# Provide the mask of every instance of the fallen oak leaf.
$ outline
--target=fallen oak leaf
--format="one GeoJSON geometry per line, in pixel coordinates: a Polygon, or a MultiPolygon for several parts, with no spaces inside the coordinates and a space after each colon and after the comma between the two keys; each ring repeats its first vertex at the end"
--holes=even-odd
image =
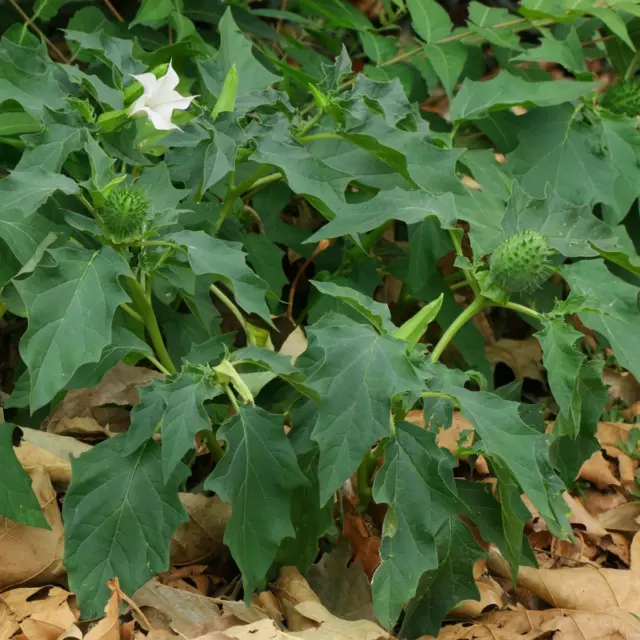
{"type": "Polygon", "coordinates": [[[360,562],[356,561],[352,562],[350,546],[347,540],[340,540],[332,551],[323,555],[319,562],[311,566],[306,576],[309,584],[324,606],[333,614],[340,618],[349,620],[366,619],[377,622],[372,603],[372,592],[369,580],[360,562]]]}
{"type": "Polygon", "coordinates": [[[640,519],[640,502],[634,501],[621,505],[603,513],[598,518],[599,523],[607,530],[629,533],[634,533],[640,531],[640,524],[637,519],[640,519]]]}
{"type": "Polygon", "coordinates": [[[436,640],[513,640],[517,638],[524,640],[535,640],[543,638],[552,638],[558,640],[640,640],[640,623],[631,613],[613,610],[593,612],[575,611],[560,609],[550,609],[542,611],[532,610],[495,612],[484,615],[472,622],[443,627],[436,640]]]}
{"type": "Polygon", "coordinates": [[[105,405],[134,406],[139,402],[139,394],[138,387],[150,384],[153,378],[163,378],[162,374],[156,371],[141,367],[133,367],[120,362],[105,374],[99,384],[92,388],[78,389],[68,391],[63,399],[53,412],[43,423],[43,429],[49,432],[55,432],[58,424],[61,420],[82,417],[94,418],[93,410],[105,405]]]}
{"type": "MultiPolygon", "coordinates": [[[[640,606],[640,573],[625,570],[601,568],[586,566],[574,568],[546,569],[536,569],[520,566],[516,585],[530,591],[555,607],[585,611],[601,611],[610,608],[635,613],[640,606]]],[[[508,564],[497,551],[491,551],[487,562],[490,571],[504,578],[509,578],[510,574],[508,564]]]]}
{"type": "Polygon", "coordinates": [[[320,602],[318,596],[314,593],[309,584],[296,567],[290,566],[285,566],[280,569],[278,578],[272,587],[287,621],[288,628],[293,631],[301,631],[315,628],[315,623],[299,613],[296,609],[296,605],[309,601],[320,602]]]}
{"type": "Polygon", "coordinates": [[[602,451],[597,451],[583,464],[578,474],[578,477],[591,483],[600,489],[606,489],[610,487],[618,487],[622,485],[620,481],[613,472],[612,465],[603,455],[602,451]]]}
{"type": "Polygon", "coordinates": [[[22,525],[0,516],[0,565],[3,569],[0,573],[0,589],[4,589],[24,583],[28,581],[32,584],[46,584],[54,581],[65,574],[65,569],[62,563],[64,544],[64,534],[62,520],[56,494],[49,477],[44,470],[36,467],[31,474],[32,488],[42,509],[45,518],[50,526],[50,530],[22,525]]]}
{"type": "MultiPolygon", "coordinates": [[[[155,578],[148,582],[134,594],[132,600],[144,613],[154,627],[163,627],[185,637],[192,637],[190,633],[192,629],[197,628],[206,623],[214,621],[219,624],[219,630],[223,629],[219,608],[215,599],[199,595],[183,590],[163,585],[155,578]]],[[[144,620],[138,619],[142,624],[146,624],[144,620]]]]}
{"type": "Polygon", "coordinates": [[[178,527],[172,538],[171,545],[171,564],[179,566],[195,564],[208,560],[215,555],[226,552],[226,548],[223,542],[225,528],[231,514],[231,506],[216,496],[210,497],[203,494],[185,493],[180,493],[179,498],[189,514],[189,520],[178,527]]]}
{"type": "Polygon", "coordinates": [[[111,591],[111,595],[105,607],[105,617],[98,622],[88,633],[85,637],[85,640],[120,640],[120,607],[122,602],[120,594],[121,594],[118,578],[108,581],[108,586],[111,591]]]}

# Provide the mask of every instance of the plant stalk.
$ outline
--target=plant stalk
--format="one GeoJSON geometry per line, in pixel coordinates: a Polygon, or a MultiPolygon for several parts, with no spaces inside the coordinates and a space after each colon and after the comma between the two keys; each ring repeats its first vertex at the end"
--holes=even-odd
{"type": "Polygon", "coordinates": [[[215,462],[219,462],[221,458],[225,455],[225,451],[219,443],[213,430],[205,430],[200,432],[200,436],[204,441],[215,462]]]}
{"type": "Polygon", "coordinates": [[[321,119],[324,114],[324,110],[321,109],[311,118],[307,122],[298,132],[298,136],[302,136],[314,126],[321,119]]]}
{"type": "Polygon", "coordinates": [[[434,348],[431,359],[433,364],[438,362],[445,349],[455,336],[471,318],[483,309],[489,306],[489,300],[481,295],[474,299],[472,303],[462,311],[444,333],[434,348]]]}
{"type": "Polygon", "coordinates": [[[126,289],[141,317],[151,340],[153,348],[160,362],[167,371],[171,374],[175,374],[177,371],[165,346],[153,308],[144,291],[138,282],[130,278],[126,278],[126,289]]]}
{"type": "Polygon", "coordinates": [[[212,283],[209,288],[216,298],[225,305],[238,321],[247,335],[246,320],[239,309],[229,297],[220,289],[212,283]]]}
{"type": "Polygon", "coordinates": [[[333,132],[322,132],[306,136],[298,136],[297,141],[301,144],[309,143],[314,141],[323,140],[341,140],[343,139],[341,135],[333,132]]]}

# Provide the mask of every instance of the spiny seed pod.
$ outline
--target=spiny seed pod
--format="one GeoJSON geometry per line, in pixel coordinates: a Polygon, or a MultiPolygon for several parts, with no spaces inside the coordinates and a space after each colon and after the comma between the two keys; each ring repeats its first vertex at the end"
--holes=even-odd
{"type": "Polygon", "coordinates": [[[493,280],[506,291],[510,293],[533,290],[540,286],[549,276],[548,260],[551,250],[545,237],[537,231],[524,230],[508,238],[497,247],[490,259],[490,269],[493,280]]]}
{"type": "Polygon", "coordinates": [[[604,96],[602,100],[602,106],[615,113],[621,115],[625,115],[629,117],[635,117],[640,115],[640,82],[627,81],[616,85],[609,90],[604,96]]]}
{"type": "Polygon", "coordinates": [[[144,193],[135,186],[128,187],[116,187],[109,195],[103,207],[102,215],[106,232],[116,242],[125,242],[140,238],[144,232],[148,216],[148,203],[144,193]]]}

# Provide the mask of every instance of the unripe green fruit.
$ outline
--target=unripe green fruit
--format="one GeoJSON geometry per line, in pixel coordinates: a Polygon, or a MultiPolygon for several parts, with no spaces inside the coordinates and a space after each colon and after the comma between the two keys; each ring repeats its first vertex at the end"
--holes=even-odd
{"type": "Polygon", "coordinates": [[[102,215],[106,233],[116,242],[125,242],[138,239],[143,235],[148,217],[148,203],[144,193],[136,187],[117,187],[109,195],[103,207],[102,215]]]}
{"type": "Polygon", "coordinates": [[[640,116],[640,83],[632,81],[626,81],[612,87],[604,96],[602,100],[602,106],[617,114],[632,117],[640,116]]]}
{"type": "Polygon", "coordinates": [[[506,291],[510,293],[533,290],[540,286],[549,276],[548,258],[551,252],[550,248],[545,237],[537,231],[524,230],[508,238],[497,247],[490,259],[490,269],[493,280],[506,291]]]}

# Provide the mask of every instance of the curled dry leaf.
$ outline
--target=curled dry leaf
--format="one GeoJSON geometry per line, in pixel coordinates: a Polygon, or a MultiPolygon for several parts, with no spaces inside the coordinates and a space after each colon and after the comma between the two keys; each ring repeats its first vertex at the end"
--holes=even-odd
{"type": "Polygon", "coordinates": [[[105,374],[100,383],[92,388],[73,390],[69,391],[61,402],[43,424],[43,428],[50,432],[55,432],[59,423],[64,419],[84,417],[93,418],[104,424],[104,415],[99,419],[100,413],[94,416],[94,410],[104,405],[133,406],[139,402],[139,394],[138,387],[149,384],[153,378],[162,378],[159,372],[141,367],[132,367],[120,362],[105,374]]]}
{"type": "Polygon", "coordinates": [[[632,615],[626,612],[614,610],[594,612],[572,611],[561,609],[550,609],[543,611],[510,611],[490,613],[475,621],[471,624],[467,623],[444,627],[436,640],[514,640],[519,638],[523,640],[536,640],[544,638],[552,638],[558,640],[640,640],[640,622],[632,615]]]}
{"type": "MultiPolygon", "coordinates": [[[[441,428],[437,435],[437,442],[440,447],[445,448],[454,454],[460,446],[471,446],[473,442],[473,433],[474,429],[473,425],[464,418],[458,412],[454,412],[451,428],[445,429],[441,428]]],[[[425,429],[424,416],[423,411],[417,410],[412,410],[407,413],[405,420],[425,429]]],[[[481,456],[477,456],[475,464],[475,469],[479,474],[484,475],[490,474],[486,460],[481,456]]]]}
{"type": "Polygon", "coordinates": [[[171,541],[171,565],[188,565],[205,561],[219,553],[225,553],[226,548],[223,543],[224,530],[231,513],[231,506],[217,496],[209,497],[202,494],[180,493],[179,498],[189,514],[189,520],[178,527],[171,541]]]}
{"type": "Polygon", "coordinates": [[[341,540],[331,552],[323,555],[319,562],[311,567],[306,575],[309,584],[324,606],[333,614],[341,618],[349,620],[366,619],[377,621],[373,610],[371,586],[360,562],[351,562],[351,556],[350,547],[347,541],[341,540]]]}
{"type": "Polygon", "coordinates": [[[629,533],[635,533],[640,531],[640,525],[638,521],[640,518],[640,502],[629,502],[601,514],[597,519],[603,527],[610,531],[617,531],[629,533]]]}
{"type": "Polygon", "coordinates": [[[321,601],[311,588],[309,584],[301,574],[297,568],[289,566],[280,568],[278,579],[273,585],[273,589],[288,622],[288,628],[293,631],[301,631],[315,628],[315,624],[297,611],[296,606],[301,603],[311,601],[318,603],[321,601]]]}
{"type": "MultiPolygon", "coordinates": [[[[603,569],[590,566],[573,568],[545,569],[536,569],[520,566],[517,585],[527,589],[554,607],[596,612],[611,609],[618,609],[632,613],[637,612],[640,605],[640,574],[632,571],[615,569],[603,569]]],[[[489,557],[488,566],[492,572],[506,578],[510,577],[508,565],[498,552],[492,552],[489,557]]]]}
{"type": "Polygon", "coordinates": [[[577,525],[584,529],[586,536],[595,543],[608,533],[606,528],[586,510],[584,506],[580,500],[572,496],[567,491],[563,495],[564,500],[571,510],[569,518],[572,525],[577,525]]]}
{"type": "Polygon", "coordinates": [[[94,417],[88,416],[80,416],[71,418],[63,417],[55,426],[54,433],[74,437],[90,439],[103,436],[105,432],[104,428],[94,417]]]}
{"type": "Polygon", "coordinates": [[[189,565],[182,567],[176,567],[170,566],[168,571],[158,575],[157,579],[163,584],[174,588],[186,590],[197,594],[206,596],[210,591],[212,577],[206,574],[207,565],[189,565]]]}
{"type": "Polygon", "coordinates": [[[302,328],[297,326],[288,336],[280,348],[279,353],[290,357],[293,365],[300,354],[301,355],[307,348],[308,344],[307,339],[302,328]]]}
{"type": "Polygon", "coordinates": [[[152,579],[134,594],[133,600],[142,610],[154,627],[168,629],[187,638],[195,637],[192,633],[194,629],[198,629],[205,624],[209,624],[209,629],[215,624],[219,630],[223,629],[219,608],[214,599],[160,584],[156,579],[152,579]]]}
{"type": "Polygon", "coordinates": [[[616,490],[604,492],[591,489],[587,489],[584,493],[584,497],[582,502],[586,510],[593,516],[597,518],[603,513],[627,503],[627,498],[620,492],[616,490]]]}
{"type": "Polygon", "coordinates": [[[626,443],[630,431],[634,425],[618,422],[603,422],[598,422],[597,435],[598,441],[604,446],[606,445],[617,446],[618,442],[626,443]]]}
{"type": "Polygon", "coordinates": [[[502,608],[506,603],[506,596],[505,592],[499,583],[489,575],[482,575],[475,580],[480,594],[480,600],[467,600],[463,602],[450,612],[450,615],[460,618],[473,618],[479,616],[484,612],[493,608],[502,608]]]}
{"type": "Polygon", "coordinates": [[[630,569],[633,571],[640,572],[640,533],[636,533],[633,537],[631,542],[630,549],[630,569]]]}
{"type": "Polygon", "coordinates": [[[72,628],[77,619],[69,606],[68,601],[71,594],[60,587],[15,588],[0,595],[0,638],[9,638],[19,630],[30,640],[46,640],[50,638],[57,640],[67,629],[72,628]]]}
{"type": "Polygon", "coordinates": [[[620,481],[614,473],[613,466],[603,455],[602,451],[598,451],[592,455],[590,459],[585,462],[581,468],[578,475],[582,479],[588,481],[600,489],[605,489],[611,487],[616,487],[621,485],[620,481]]]}
{"type": "Polygon", "coordinates": [[[620,399],[629,407],[640,401],[640,384],[633,375],[625,371],[618,371],[613,369],[605,368],[602,374],[602,380],[605,385],[609,385],[608,392],[609,396],[613,399],[620,399]]]}
{"type": "Polygon", "coordinates": [[[55,491],[47,474],[41,469],[37,468],[31,473],[32,487],[51,530],[21,525],[0,516],[0,581],[0,590],[27,582],[34,585],[52,583],[65,574],[65,570],[62,563],[63,551],[63,525],[55,491]]]}
{"type": "MultiPolygon", "coordinates": [[[[329,639],[376,640],[389,637],[387,633],[376,624],[368,620],[347,621],[332,615],[321,603],[304,578],[295,567],[284,567],[280,572],[278,580],[275,586],[275,591],[287,619],[287,628],[292,632],[283,637],[307,638],[321,640],[329,639]]],[[[231,629],[224,632],[236,638],[231,632],[231,629]]],[[[272,628],[276,628],[272,622],[272,628]]]]}
{"type": "Polygon", "coordinates": [[[381,541],[379,537],[373,534],[371,527],[359,512],[357,508],[351,500],[343,499],[344,513],[342,533],[343,537],[348,540],[351,546],[351,553],[355,561],[360,562],[367,576],[371,578],[381,561],[380,552],[381,541]]]}
{"type": "Polygon", "coordinates": [[[524,340],[515,340],[503,338],[492,345],[488,345],[484,351],[487,359],[494,368],[499,362],[507,365],[513,372],[517,379],[528,378],[546,384],[542,363],[542,349],[538,340],[534,338],[528,338],[524,340]]]}
{"type": "Polygon", "coordinates": [[[118,579],[109,581],[108,586],[111,591],[111,595],[105,607],[105,617],[100,620],[88,633],[85,637],[85,640],[120,640],[120,608],[121,604],[120,591],[118,579]]]}
{"type": "Polygon", "coordinates": [[[44,449],[29,442],[24,441],[17,447],[13,447],[18,460],[26,472],[30,474],[37,468],[43,469],[50,478],[53,484],[68,485],[71,480],[71,466],[69,461],[58,456],[44,449]]]}

